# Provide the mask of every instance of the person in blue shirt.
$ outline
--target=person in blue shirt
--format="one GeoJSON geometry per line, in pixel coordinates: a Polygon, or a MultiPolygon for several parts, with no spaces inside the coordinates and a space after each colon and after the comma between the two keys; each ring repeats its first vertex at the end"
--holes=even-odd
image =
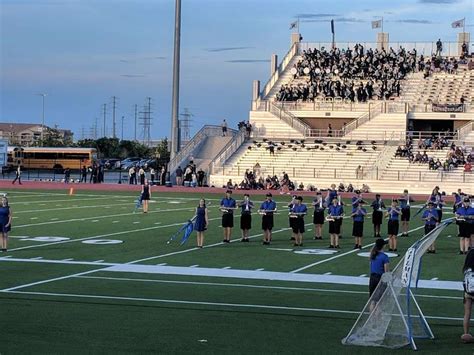
{"type": "Polygon", "coordinates": [[[360,190],[356,190],[354,191],[355,195],[351,199],[352,208],[356,208],[362,200],[362,195],[360,190]]]}
{"type": "Polygon", "coordinates": [[[340,249],[339,242],[339,238],[341,229],[342,221],[344,214],[343,206],[339,204],[338,198],[334,198],[331,205],[328,208],[328,214],[327,218],[329,222],[330,245],[329,248],[335,248],[340,249]]]}
{"type": "Polygon", "coordinates": [[[355,241],[354,249],[361,249],[362,245],[363,231],[364,219],[367,213],[366,209],[363,207],[366,201],[358,200],[357,207],[352,206],[352,212],[351,216],[353,219],[353,223],[352,236],[354,237],[355,241]]]}
{"type": "Polygon", "coordinates": [[[233,216],[233,212],[236,207],[236,201],[231,197],[232,191],[227,189],[225,198],[222,199],[220,205],[220,209],[222,213],[222,224],[224,235],[223,243],[230,243],[232,229],[234,225],[233,216]]]}
{"type": "Polygon", "coordinates": [[[457,208],[455,215],[456,219],[459,224],[460,250],[459,254],[467,254],[471,246],[471,238],[474,234],[474,208],[470,206],[470,202],[469,198],[464,198],[461,206],[457,208]]]}
{"type": "MultiPolygon", "coordinates": [[[[465,199],[465,195],[460,188],[455,192],[453,194],[454,196],[453,213],[456,214],[457,209],[462,206],[463,202],[464,197],[465,199]]],[[[458,237],[460,237],[460,223],[457,219],[456,222],[455,222],[458,227],[458,237]]]]}
{"type": "Polygon", "coordinates": [[[388,225],[389,251],[397,251],[397,237],[399,229],[399,219],[402,212],[398,205],[398,199],[393,199],[390,207],[387,209],[386,216],[389,220],[388,221],[388,225]]]}
{"type": "Polygon", "coordinates": [[[335,183],[330,185],[332,186],[328,189],[326,197],[326,202],[327,206],[329,206],[331,205],[333,200],[338,198],[338,194],[335,183]]]}
{"type": "Polygon", "coordinates": [[[373,208],[372,218],[372,222],[374,227],[374,238],[380,238],[381,236],[380,234],[383,217],[383,211],[386,207],[383,200],[382,201],[381,196],[380,194],[376,194],[375,196],[375,200],[371,203],[371,207],[373,208]]]}
{"type": "Polygon", "coordinates": [[[242,237],[241,242],[249,242],[249,232],[251,228],[252,217],[251,212],[251,211],[254,206],[253,202],[250,199],[249,194],[245,194],[244,196],[244,200],[238,204],[241,209],[241,212],[240,227],[242,231],[242,237]]]}
{"type": "MultiPolygon", "coordinates": [[[[376,241],[374,246],[371,251],[370,256],[370,268],[369,291],[369,296],[373,296],[372,295],[380,282],[381,278],[384,273],[389,272],[389,259],[387,255],[383,251],[384,246],[388,242],[380,238],[376,240],[376,241]]],[[[383,293],[381,291],[380,295],[383,293]]]]}
{"type": "Polygon", "coordinates": [[[271,241],[272,237],[272,231],[274,224],[274,220],[273,215],[277,210],[276,203],[272,199],[272,194],[267,192],[266,196],[266,200],[262,203],[260,207],[259,212],[262,216],[262,224],[263,236],[264,238],[262,244],[265,245],[269,245],[271,241]]]}
{"type": "Polygon", "coordinates": [[[422,215],[422,219],[424,222],[424,229],[425,235],[426,235],[432,231],[436,226],[438,219],[438,213],[436,209],[434,207],[434,203],[430,201],[428,204],[428,208],[424,211],[422,215]]]}
{"type": "Polygon", "coordinates": [[[401,236],[404,237],[408,237],[409,226],[410,216],[410,206],[412,202],[414,202],[415,201],[411,198],[407,189],[405,189],[402,196],[399,199],[400,203],[401,215],[401,222],[402,232],[401,236]]]}
{"type": "Polygon", "coordinates": [[[8,234],[11,229],[12,213],[8,203],[8,199],[5,196],[1,198],[0,213],[1,242],[0,245],[2,252],[7,252],[8,248],[8,234]]]}
{"type": "Polygon", "coordinates": [[[445,204],[444,199],[443,201],[442,195],[439,191],[439,187],[437,186],[436,185],[427,201],[427,206],[429,202],[433,202],[435,207],[438,212],[438,225],[441,221],[442,217],[442,209],[445,204]]]}
{"type": "Polygon", "coordinates": [[[324,221],[324,212],[326,208],[326,204],[323,199],[322,195],[320,191],[317,191],[316,196],[317,197],[313,200],[312,204],[314,208],[313,220],[314,228],[314,239],[317,240],[322,240],[322,232],[324,221]]]}
{"type": "Polygon", "coordinates": [[[301,196],[296,196],[295,203],[291,209],[290,214],[289,213],[290,218],[294,220],[292,229],[295,236],[295,241],[294,246],[303,246],[303,234],[305,231],[304,215],[305,216],[307,212],[307,206],[301,202],[304,200],[301,196]]]}
{"type": "Polygon", "coordinates": [[[291,217],[291,213],[292,209],[296,204],[297,203],[296,201],[297,195],[292,195],[292,200],[288,203],[289,221],[289,225],[292,235],[289,239],[293,241],[296,240],[296,235],[294,231],[293,233],[294,227],[295,219],[291,217]]]}

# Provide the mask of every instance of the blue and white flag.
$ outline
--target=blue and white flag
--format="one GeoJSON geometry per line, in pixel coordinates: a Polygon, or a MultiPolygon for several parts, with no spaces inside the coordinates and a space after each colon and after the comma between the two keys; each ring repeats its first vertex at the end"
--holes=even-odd
{"type": "Polygon", "coordinates": [[[295,21],[290,24],[290,28],[289,28],[290,30],[296,28],[297,28],[298,24],[298,21],[295,21]]]}
{"type": "Polygon", "coordinates": [[[382,26],[382,20],[375,20],[377,21],[373,21],[371,22],[372,28],[373,29],[381,28],[382,26]]]}

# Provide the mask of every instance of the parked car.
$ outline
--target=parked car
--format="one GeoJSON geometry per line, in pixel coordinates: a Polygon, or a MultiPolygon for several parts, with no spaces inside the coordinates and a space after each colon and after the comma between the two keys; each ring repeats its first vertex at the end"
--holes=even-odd
{"type": "Polygon", "coordinates": [[[108,169],[113,169],[120,168],[120,159],[112,158],[111,159],[107,159],[104,164],[105,168],[108,169]]]}
{"type": "Polygon", "coordinates": [[[120,162],[120,166],[121,170],[127,170],[131,167],[132,163],[134,165],[141,160],[141,159],[137,157],[133,157],[131,158],[127,158],[123,160],[120,162]]]}

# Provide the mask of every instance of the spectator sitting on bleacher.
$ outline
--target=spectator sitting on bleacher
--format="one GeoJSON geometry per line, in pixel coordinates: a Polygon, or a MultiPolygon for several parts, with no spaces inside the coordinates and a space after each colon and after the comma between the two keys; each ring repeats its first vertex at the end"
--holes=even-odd
{"type": "Polygon", "coordinates": [[[464,165],[464,172],[467,173],[471,173],[472,171],[472,164],[470,162],[466,162],[464,165]]]}

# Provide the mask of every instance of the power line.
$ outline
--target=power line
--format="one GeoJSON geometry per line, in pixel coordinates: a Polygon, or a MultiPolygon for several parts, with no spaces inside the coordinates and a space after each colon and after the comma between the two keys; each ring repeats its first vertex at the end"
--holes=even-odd
{"type": "Polygon", "coordinates": [[[107,104],[103,104],[103,127],[102,136],[105,137],[106,137],[106,116],[107,108],[107,104]]]}
{"type": "Polygon", "coordinates": [[[148,145],[150,144],[151,138],[150,132],[151,124],[152,117],[151,116],[152,111],[151,110],[151,97],[147,97],[146,100],[144,107],[144,111],[143,111],[139,113],[143,115],[140,118],[140,124],[143,128],[142,132],[144,133],[142,135],[143,139],[143,144],[148,145]]]}

